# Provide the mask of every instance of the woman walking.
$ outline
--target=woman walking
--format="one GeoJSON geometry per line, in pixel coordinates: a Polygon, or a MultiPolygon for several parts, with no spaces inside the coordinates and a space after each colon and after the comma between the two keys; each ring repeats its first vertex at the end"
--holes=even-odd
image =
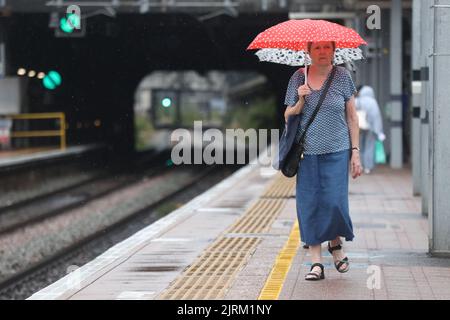
{"type": "Polygon", "coordinates": [[[360,176],[362,171],[359,153],[359,129],[354,96],[356,89],[348,71],[342,67],[333,67],[332,62],[335,49],[335,42],[308,42],[308,51],[312,62],[307,73],[307,84],[305,84],[305,74],[303,69],[297,70],[289,80],[285,101],[286,106],[285,116],[286,124],[290,116],[300,115],[300,124],[298,130],[303,130],[314,111],[327,81],[332,73],[333,68],[336,68],[332,81],[318,113],[306,133],[304,156],[297,174],[296,196],[297,214],[302,242],[309,246],[312,262],[311,271],[306,275],[305,280],[319,280],[325,278],[321,252],[321,243],[328,241],[328,251],[332,254],[337,271],[343,273],[349,271],[349,262],[343,251],[341,237],[348,241],[352,241],[354,237],[352,223],[349,215],[348,194],[349,161],[352,178],[360,176]]]}

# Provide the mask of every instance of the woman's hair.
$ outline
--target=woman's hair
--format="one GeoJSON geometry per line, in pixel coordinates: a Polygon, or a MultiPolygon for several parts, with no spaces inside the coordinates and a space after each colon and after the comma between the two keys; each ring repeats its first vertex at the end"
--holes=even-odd
{"type": "MultiPolygon", "coordinates": [[[[307,45],[308,52],[312,51],[311,50],[311,47],[313,43],[314,42],[308,42],[307,45]]],[[[331,41],[333,48],[333,52],[336,48],[335,41],[331,41]]]]}

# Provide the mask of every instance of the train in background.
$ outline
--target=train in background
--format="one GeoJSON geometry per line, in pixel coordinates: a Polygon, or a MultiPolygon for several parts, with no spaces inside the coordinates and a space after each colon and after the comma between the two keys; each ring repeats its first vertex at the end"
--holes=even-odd
{"type": "Polygon", "coordinates": [[[201,125],[201,130],[205,131],[211,128],[216,128],[223,132],[227,129],[270,128],[276,116],[276,107],[275,98],[268,89],[267,78],[255,72],[219,71],[211,71],[202,75],[194,71],[179,72],[175,71],[157,71],[144,78],[136,92],[134,112],[135,134],[135,150],[139,152],[150,149],[157,150],[166,150],[173,147],[174,141],[170,138],[175,129],[186,129],[194,134],[194,122],[201,125]]]}

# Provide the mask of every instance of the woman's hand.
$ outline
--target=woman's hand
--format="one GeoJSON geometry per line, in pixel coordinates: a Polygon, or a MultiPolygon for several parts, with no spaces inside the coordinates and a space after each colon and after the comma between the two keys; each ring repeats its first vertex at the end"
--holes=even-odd
{"type": "Polygon", "coordinates": [[[307,95],[311,94],[311,91],[308,85],[306,84],[299,86],[298,91],[297,89],[298,95],[299,97],[303,97],[303,99],[305,95],[307,95]]]}
{"type": "Polygon", "coordinates": [[[352,150],[351,161],[351,174],[353,179],[357,178],[357,177],[361,176],[362,172],[362,164],[361,166],[359,151],[357,150],[352,150]]]}
{"type": "Polygon", "coordinates": [[[305,95],[307,95],[311,93],[311,91],[307,85],[303,85],[298,88],[299,101],[292,107],[287,107],[284,114],[285,118],[285,122],[287,123],[289,115],[296,115],[301,113],[305,100],[305,95]]]}

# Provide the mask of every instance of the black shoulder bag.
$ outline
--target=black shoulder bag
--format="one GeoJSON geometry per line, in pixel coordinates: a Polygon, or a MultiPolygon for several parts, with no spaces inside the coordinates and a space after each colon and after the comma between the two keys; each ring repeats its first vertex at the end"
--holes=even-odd
{"type": "Polygon", "coordinates": [[[296,129],[298,130],[293,144],[287,155],[283,167],[280,169],[284,176],[289,177],[295,176],[298,171],[299,167],[299,163],[303,158],[304,147],[304,143],[306,132],[314,120],[321,106],[333,79],[336,69],[334,65],[330,77],[327,82],[319,100],[315,110],[310,119],[305,129],[300,136],[300,130],[296,129]]]}

